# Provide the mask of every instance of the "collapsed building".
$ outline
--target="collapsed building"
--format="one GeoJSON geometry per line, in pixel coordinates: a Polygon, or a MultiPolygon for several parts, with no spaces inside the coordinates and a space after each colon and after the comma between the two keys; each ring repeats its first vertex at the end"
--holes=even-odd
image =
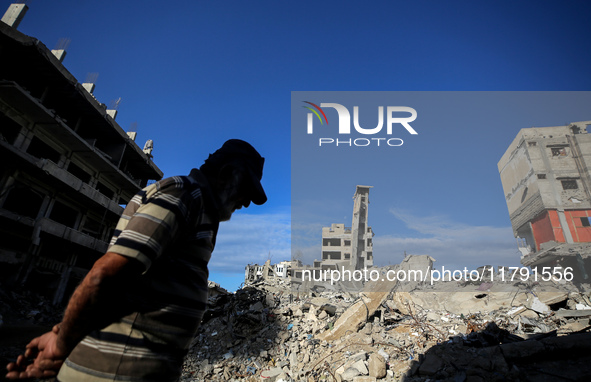
{"type": "Polygon", "coordinates": [[[591,269],[589,263],[591,252],[591,175],[589,169],[591,165],[591,136],[587,131],[591,121],[581,121],[562,126],[521,129],[498,163],[498,167],[514,233],[518,241],[519,249],[522,254],[521,264],[535,268],[550,266],[572,267],[581,281],[588,282],[591,269]]]}
{"type": "Polygon", "coordinates": [[[368,224],[369,190],[372,186],[357,185],[353,198],[354,202],[352,224],[350,228],[340,223],[334,223],[329,227],[322,227],[322,234],[321,260],[314,259],[313,265],[304,265],[300,259],[293,259],[289,261],[285,261],[272,265],[269,259],[264,265],[250,264],[245,267],[245,285],[251,284],[261,279],[277,278],[287,279],[297,288],[310,288],[315,284],[313,279],[320,280],[324,271],[345,269],[353,271],[373,266],[373,240],[374,232],[368,224]]]}
{"type": "Polygon", "coordinates": [[[332,224],[331,227],[323,227],[322,232],[322,261],[315,260],[314,266],[323,269],[334,269],[342,266],[349,267],[356,269],[373,266],[373,246],[372,239],[374,235],[372,228],[367,225],[368,219],[369,195],[369,189],[373,186],[365,186],[357,185],[355,193],[353,197],[354,202],[352,224],[350,228],[345,227],[344,224],[332,224]]]}
{"type": "Polygon", "coordinates": [[[287,261],[282,261],[276,264],[271,265],[271,261],[269,258],[263,265],[255,264],[248,264],[245,268],[245,284],[249,284],[258,281],[259,279],[278,278],[286,279],[292,276],[292,264],[297,264],[297,262],[287,261]]]}
{"type": "Polygon", "coordinates": [[[37,39],[19,32],[16,28],[27,10],[25,4],[12,4],[0,23],[0,50],[2,54],[0,65],[0,155],[3,164],[0,171],[0,280],[6,284],[30,288],[49,297],[56,304],[60,303],[74,288],[99,256],[103,254],[124,206],[148,181],[162,179],[162,172],[151,160],[152,141],[148,141],[143,151],[135,142],[136,132],[126,133],[115,121],[117,110],[108,108],[93,96],[94,82],[79,83],[63,64],[65,49],[49,49],[37,39]]]}
{"type": "MultiPolygon", "coordinates": [[[[591,374],[591,324],[591,294],[564,280],[552,279],[547,281],[521,280],[516,282],[496,280],[426,282],[414,284],[409,290],[409,282],[369,281],[358,294],[342,290],[327,290],[296,293],[282,277],[268,277],[231,293],[218,295],[209,299],[206,313],[183,366],[181,381],[283,381],[323,381],[362,382],[393,381],[416,382],[428,380],[447,381],[552,381],[556,380],[585,381],[591,374]]],[[[426,255],[418,256],[408,255],[401,264],[380,268],[394,270],[418,269],[430,264],[434,260],[426,255]]]]}
{"type": "Polygon", "coordinates": [[[322,228],[322,239],[321,260],[314,259],[313,265],[294,266],[292,283],[296,289],[313,287],[315,280],[319,281],[327,271],[344,269],[350,271],[373,267],[373,240],[374,232],[368,224],[369,191],[372,186],[357,185],[353,198],[354,202],[351,228],[339,223],[322,228]]]}

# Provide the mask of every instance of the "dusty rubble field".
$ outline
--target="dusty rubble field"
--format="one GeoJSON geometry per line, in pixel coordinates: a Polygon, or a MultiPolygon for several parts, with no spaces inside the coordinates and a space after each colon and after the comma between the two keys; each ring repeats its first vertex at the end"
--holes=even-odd
{"type": "Polygon", "coordinates": [[[23,352],[26,345],[31,339],[48,331],[55,323],[60,321],[63,308],[59,307],[54,307],[49,300],[35,293],[27,291],[9,291],[0,283],[0,380],[4,381],[5,369],[6,364],[15,360],[17,356],[23,352]]]}
{"type": "MultiPolygon", "coordinates": [[[[223,294],[210,298],[208,310],[186,360],[181,381],[428,381],[591,381],[591,295],[588,286],[549,282],[520,284],[516,290],[508,292],[488,283],[453,285],[445,292],[426,286],[398,288],[388,292],[371,292],[353,294],[335,292],[296,294],[284,280],[257,282],[232,294],[223,294]]],[[[4,364],[16,357],[30,338],[43,332],[59,319],[61,308],[54,308],[45,299],[26,292],[7,292],[0,289],[0,313],[4,322],[0,327],[0,361],[4,364]]]]}
{"type": "Polygon", "coordinates": [[[336,292],[313,293],[299,296],[290,290],[288,282],[268,280],[256,283],[229,295],[221,295],[210,299],[208,312],[186,360],[182,381],[425,381],[591,381],[591,336],[590,330],[591,305],[589,288],[552,282],[534,283],[521,283],[512,291],[485,283],[454,283],[447,292],[436,291],[428,286],[395,289],[385,293],[365,293],[363,297],[336,292]]]}

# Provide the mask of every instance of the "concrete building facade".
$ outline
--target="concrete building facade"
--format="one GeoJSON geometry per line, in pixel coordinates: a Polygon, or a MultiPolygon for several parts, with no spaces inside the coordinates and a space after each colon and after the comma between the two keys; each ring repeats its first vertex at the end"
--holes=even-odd
{"type": "Polygon", "coordinates": [[[36,289],[59,303],[70,293],[98,257],[107,249],[108,241],[125,204],[150,180],[160,180],[163,174],[151,160],[151,150],[144,152],[126,132],[115,122],[116,110],[109,110],[92,95],[94,84],[78,82],[62,63],[66,52],[62,50],[50,50],[38,40],[20,33],[14,26],[23,16],[12,5],[0,24],[0,74],[0,157],[3,163],[0,170],[0,279],[4,283],[36,289]]]}
{"type": "Polygon", "coordinates": [[[575,245],[582,243],[591,243],[591,135],[588,131],[591,121],[583,121],[561,126],[521,129],[498,163],[498,168],[514,234],[518,241],[520,250],[523,256],[522,263],[529,265],[539,265],[540,253],[556,244],[575,245]]]}
{"type": "Polygon", "coordinates": [[[260,280],[277,279],[289,279],[292,275],[291,273],[293,264],[299,265],[297,261],[282,261],[279,263],[272,265],[270,260],[267,260],[264,265],[254,264],[249,264],[245,266],[245,285],[251,284],[260,280]]]}
{"type": "MultiPolygon", "coordinates": [[[[354,197],[353,214],[351,228],[339,223],[334,223],[329,227],[322,227],[322,236],[321,259],[314,260],[313,264],[294,267],[292,282],[297,290],[311,289],[317,283],[326,285],[324,277],[329,270],[343,270],[352,271],[373,267],[373,240],[374,232],[368,224],[369,196],[369,191],[372,186],[357,185],[354,197]]],[[[345,283],[339,283],[342,288],[345,283]]],[[[354,287],[360,287],[356,283],[354,287]]]]}
{"type": "Polygon", "coordinates": [[[354,269],[360,269],[373,266],[373,231],[368,225],[369,190],[372,186],[365,186],[357,185],[355,193],[353,197],[354,201],[352,227],[347,227],[343,224],[331,224],[331,227],[322,227],[322,257],[320,262],[316,261],[323,267],[330,267],[331,268],[343,266],[354,269]]]}

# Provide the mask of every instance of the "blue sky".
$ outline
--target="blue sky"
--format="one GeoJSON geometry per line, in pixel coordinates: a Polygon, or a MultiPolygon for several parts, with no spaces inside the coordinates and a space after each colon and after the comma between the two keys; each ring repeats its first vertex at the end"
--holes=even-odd
{"type": "MultiPolygon", "coordinates": [[[[498,161],[521,128],[564,125],[574,121],[590,120],[591,92],[543,92],[424,91],[420,92],[293,92],[292,101],[292,245],[308,263],[319,256],[321,227],[336,223],[352,226],[352,198],[357,184],[373,186],[369,194],[369,222],[374,232],[374,260],[377,265],[397,264],[403,259],[405,251],[409,254],[427,254],[435,258],[437,267],[474,270],[483,265],[519,266],[520,255],[510,227],[507,209],[497,167],[498,161]],[[391,135],[387,134],[387,117],[383,117],[382,130],[374,134],[358,134],[353,128],[354,106],[358,106],[359,125],[366,130],[378,126],[378,107],[392,106],[412,107],[416,112],[416,120],[408,123],[413,135],[398,123],[392,124],[391,135]],[[323,124],[313,115],[313,134],[307,134],[307,116],[311,111],[302,107],[308,99],[317,104],[336,103],[347,107],[351,115],[351,134],[338,134],[340,123],[335,109],[329,106],[323,108],[328,124],[323,124]],[[387,144],[385,139],[391,139],[393,147],[387,144]]],[[[405,112],[392,115],[397,118],[411,115],[405,112]]]]}
{"type": "MultiPolygon", "coordinates": [[[[485,2],[463,1],[364,2],[342,1],[211,1],[29,1],[29,11],[18,28],[53,49],[60,38],[71,38],[64,64],[81,83],[89,73],[99,73],[94,96],[107,105],[121,97],[117,121],[125,130],[137,122],[138,144],[154,139],[154,160],[167,176],[186,173],[228,138],[242,138],[252,143],[267,159],[263,182],[270,200],[262,207],[253,206],[236,214],[231,222],[222,225],[211,266],[212,278],[234,290],[246,263],[289,258],[291,192],[290,125],[291,91],[591,91],[589,21],[591,5],[588,1],[491,1],[485,2]]],[[[406,232],[407,241],[443,235],[445,231],[421,232],[408,227],[457,227],[473,232],[481,227],[493,227],[498,237],[512,236],[499,184],[492,185],[496,163],[521,126],[506,125],[497,132],[487,130],[486,140],[494,139],[495,146],[480,150],[489,165],[485,178],[479,164],[451,152],[448,167],[435,169],[422,159],[419,139],[413,164],[418,169],[404,180],[411,184],[425,173],[434,175],[461,163],[477,183],[490,184],[490,196],[496,203],[479,203],[479,216],[457,209],[459,201],[475,200],[471,194],[454,193],[446,207],[422,202],[437,196],[439,189],[423,190],[417,199],[398,203],[392,213],[400,228],[396,234],[381,231],[393,237],[406,232]]],[[[479,139],[477,127],[464,134],[465,143],[479,139]]],[[[353,189],[343,191],[348,213],[353,189]]],[[[349,223],[350,219],[343,211],[335,222],[349,223]]],[[[2,0],[5,9],[11,3],[2,0]]]]}

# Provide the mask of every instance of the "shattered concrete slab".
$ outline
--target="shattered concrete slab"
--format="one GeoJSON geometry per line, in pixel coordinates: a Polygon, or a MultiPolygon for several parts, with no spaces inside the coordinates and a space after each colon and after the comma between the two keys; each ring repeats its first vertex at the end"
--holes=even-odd
{"type": "Polygon", "coordinates": [[[565,364],[569,365],[568,378],[579,380],[589,373],[588,346],[591,326],[588,317],[575,317],[587,311],[575,309],[588,303],[590,294],[571,285],[552,283],[524,283],[511,293],[493,284],[479,291],[480,283],[457,284],[444,293],[427,285],[420,285],[409,291],[394,289],[385,292],[382,285],[367,285],[365,292],[356,297],[344,292],[328,291],[297,295],[286,285],[274,280],[267,280],[223,298],[213,298],[209,308],[220,313],[203,324],[184,365],[183,381],[405,381],[488,381],[551,380],[553,374],[560,375],[565,364]]]}
{"type": "MultiPolygon", "coordinates": [[[[212,294],[208,302],[208,308],[183,366],[182,382],[207,381],[345,381],[424,381],[428,379],[442,381],[521,381],[556,380],[557,376],[575,380],[585,380],[591,373],[591,317],[587,308],[591,305],[589,288],[551,282],[524,282],[511,292],[494,283],[481,287],[483,283],[451,283],[449,287],[433,288],[428,284],[416,285],[410,290],[402,290],[395,285],[388,291],[382,285],[368,284],[364,293],[355,296],[347,292],[329,291],[294,294],[289,284],[284,279],[270,279],[247,286],[233,293],[212,294]]],[[[9,299],[22,302],[24,316],[30,313],[35,320],[54,313],[45,312],[43,301],[4,293],[0,311],[6,322],[13,308],[9,299]]]]}
{"type": "Polygon", "coordinates": [[[348,332],[356,332],[360,326],[368,320],[375,312],[380,305],[385,301],[389,294],[389,290],[393,289],[393,283],[385,281],[377,281],[375,282],[369,282],[363,289],[357,302],[346,310],[337,320],[334,324],[332,330],[325,332],[317,337],[321,340],[330,341],[341,337],[348,332]]]}

